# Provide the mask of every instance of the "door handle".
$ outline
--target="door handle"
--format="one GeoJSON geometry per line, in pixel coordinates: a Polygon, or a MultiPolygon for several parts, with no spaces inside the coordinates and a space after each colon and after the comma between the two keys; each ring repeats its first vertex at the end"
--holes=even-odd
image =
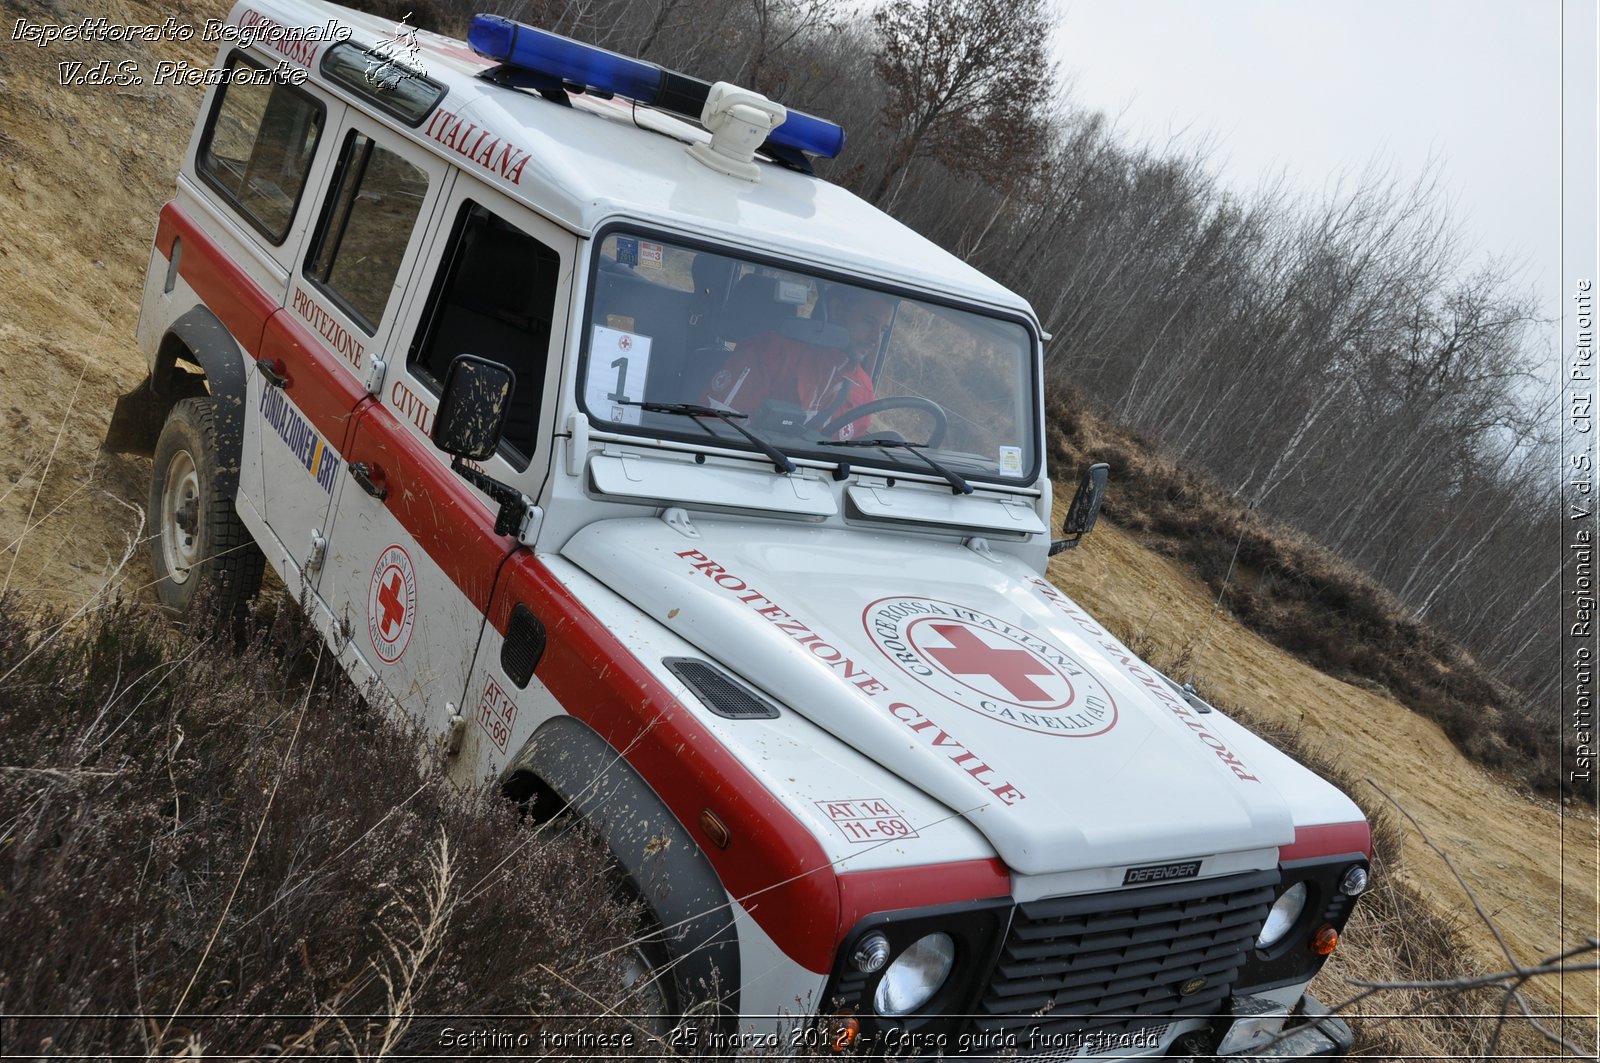
{"type": "Polygon", "coordinates": [[[381,478],[381,470],[361,462],[356,462],[348,465],[349,473],[363,489],[369,495],[381,501],[387,498],[388,488],[375,480],[381,478]]]}
{"type": "Polygon", "coordinates": [[[279,362],[264,357],[256,360],[256,365],[270,386],[283,389],[289,384],[289,379],[283,374],[285,367],[279,362]]]}

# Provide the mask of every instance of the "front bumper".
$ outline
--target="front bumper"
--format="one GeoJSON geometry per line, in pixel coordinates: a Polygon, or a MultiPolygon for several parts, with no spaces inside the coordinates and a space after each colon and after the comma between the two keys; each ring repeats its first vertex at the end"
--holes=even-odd
{"type": "Polygon", "coordinates": [[[1235,1001],[1235,1024],[1222,1036],[1215,1059],[1249,1059],[1254,1063],[1264,1063],[1320,1057],[1343,1058],[1353,1045],[1353,1035],[1348,1025],[1308,993],[1302,996],[1300,1005],[1286,1021],[1279,1020],[1270,1027],[1253,1027],[1252,1023],[1260,1021],[1249,1015],[1249,999],[1235,1001]]]}
{"type": "MultiPolygon", "coordinates": [[[[1152,1042],[1137,1031],[1105,1039],[1097,1052],[1091,1035],[1086,1055],[1074,1055],[1073,1046],[1062,1043],[1035,1043],[1023,1035],[1005,1045],[1004,1055],[991,1054],[999,1044],[956,1044],[947,1057],[967,1063],[999,1063],[1003,1060],[1079,1058],[1089,1060],[1164,1058],[1179,1060],[1247,1060],[1251,1063],[1279,1063],[1310,1058],[1344,1058],[1354,1043],[1350,1027],[1309,994],[1305,994],[1291,1016],[1282,1004],[1274,1005],[1258,997],[1233,1000],[1232,1021],[1218,1034],[1201,1029],[1152,1042]]],[[[879,1044],[867,1050],[873,1057],[943,1053],[953,1046],[943,1038],[925,1043],[910,1039],[889,1044],[879,1044]]]]}

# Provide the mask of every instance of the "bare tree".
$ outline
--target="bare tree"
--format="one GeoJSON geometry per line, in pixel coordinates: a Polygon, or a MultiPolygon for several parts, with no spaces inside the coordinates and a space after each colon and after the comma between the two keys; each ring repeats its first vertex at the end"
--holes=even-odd
{"type": "Polygon", "coordinates": [[[1035,160],[1043,143],[1055,72],[1045,45],[1050,23],[1042,0],[891,0],[872,14],[879,37],[874,59],[886,92],[881,120],[891,133],[880,175],[868,198],[881,204],[895,181],[917,159],[934,159],[954,173],[981,173],[995,181],[1035,160]]]}
{"type": "Polygon", "coordinates": [[[745,60],[738,74],[738,81],[765,91],[775,91],[788,78],[772,75],[772,62],[791,45],[813,36],[831,34],[839,29],[839,0],[749,0],[751,25],[745,60]]]}

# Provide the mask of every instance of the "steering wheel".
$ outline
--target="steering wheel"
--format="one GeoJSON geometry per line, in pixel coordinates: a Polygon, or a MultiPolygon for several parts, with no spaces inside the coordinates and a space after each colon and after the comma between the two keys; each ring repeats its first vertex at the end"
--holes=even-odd
{"type": "Polygon", "coordinates": [[[936,449],[941,445],[948,431],[948,418],[942,407],[931,400],[917,396],[906,395],[877,398],[838,414],[820,428],[819,433],[823,438],[830,438],[843,426],[858,419],[887,410],[905,408],[918,410],[930,415],[934,423],[926,444],[929,449],[936,449]]]}

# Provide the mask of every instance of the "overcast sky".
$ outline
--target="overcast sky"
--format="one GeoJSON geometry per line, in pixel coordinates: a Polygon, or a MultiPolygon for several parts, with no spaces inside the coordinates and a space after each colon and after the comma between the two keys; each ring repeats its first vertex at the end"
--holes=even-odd
{"type": "Polygon", "coordinates": [[[1560,175],[1561,9],[1558,0],[1059,0],[1056,50],[1073,102],[1108,112],[1121,132],[1137,141],[1211,138],[1217,165],[1230,184],[1248,193],[1266,176],[1285,171],[1295,189],[1315,197],[1339,174],[1357,175],[1371,162],[1391,167],[1401,180],[1414,180],[1434,155],[1463,235],[1483,253],[1515,261],[1552,315],[1560,306],[1560,175]]]}

